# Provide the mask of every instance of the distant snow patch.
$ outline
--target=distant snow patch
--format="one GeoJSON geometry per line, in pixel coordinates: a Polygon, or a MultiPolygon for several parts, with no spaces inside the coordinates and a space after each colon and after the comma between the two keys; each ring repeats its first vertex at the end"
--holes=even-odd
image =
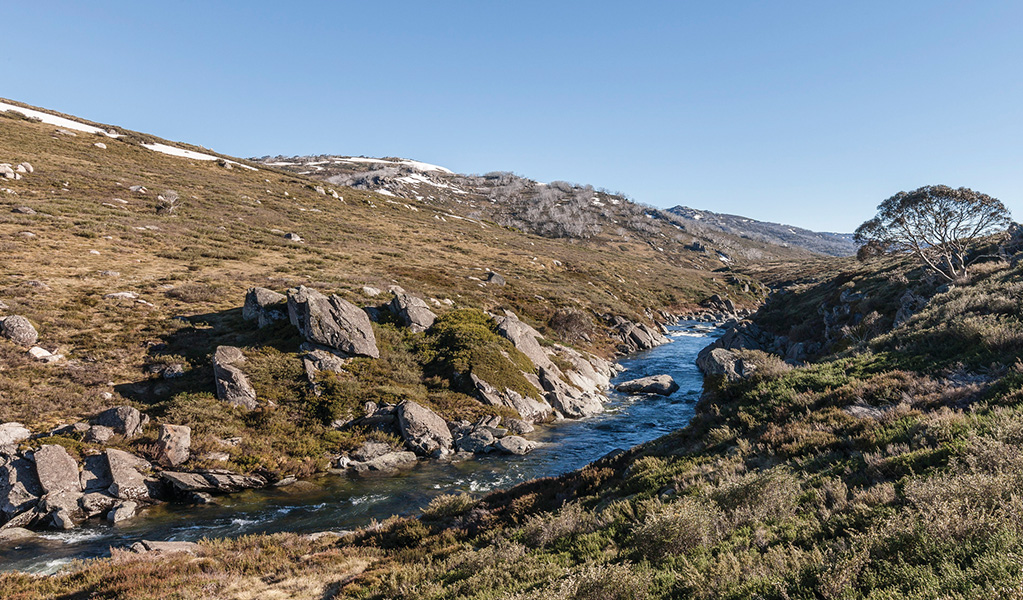
{"type": "MultiPolygon", "coordinates": [[[[205,161],[214,160],[220,160],[220,157],[179,148],[160,143],[144,144],[143,142],[142,146],[151,150],[169,155],[179,157],[205,161]]],[[[256,168],[233,161],[225,159],[227,163],[255,171],[256,168]]]]}
{"type": "Polygon", "coordinates": [[[454,174],[451,170],[439,166],[412,160],[399,160],[395,161],[389,160],[360,157],[332,157],[335,162],[365,163],[380,164],[384,164],[405,165],[424,172],[436,171],[449,174],[454,174]]]}

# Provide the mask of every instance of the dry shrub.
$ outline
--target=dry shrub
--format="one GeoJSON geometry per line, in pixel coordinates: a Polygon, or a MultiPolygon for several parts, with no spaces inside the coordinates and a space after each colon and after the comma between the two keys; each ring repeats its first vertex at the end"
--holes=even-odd
{"type": "Polygon", "coordinates": [[[897,498],[894,484],[890,482],[884,482],[872,486],[868,488],[862,488],[854,490],[852,496],[852,504],[862,504],[868,506],[878,506],[893,503],[897,498]]]}
{"type": "Polygon", "coordinates": [[[720,507],[728,511],[730,518],[735,527],[759,522],[784,520],[795,512],[798,498],[802,491],[799,480],[793,475],[785,470],[779,468],[768,471],[751,473],[731,482],[725,482],[711,495],[720,507]]]}
{"type": "Polygon", "coordinates": [[[634,566],[629,563],[617,565],[593,565],[586,568],[579,574],[576,580],[576,588],[571,597],[574,600],[643,600],[649,596],[649,581],[645,575],[637,572],[634,566]]]}
{"type": "Polygon", "coordinates": [[[539,514],[529,518],[522,528],[525,541],[530,545],[536,547],[543,547],[551,545],[558,540],[568,536],[589,533],[595,531],[599,524],[595,515],[587,511],[578,503],[566,505],[556,512],[548,514],[539,514]]]}
{"type": "Polygon", "coordinates": [[[223,290],[218,286],[196,283],[192,283],[177,287],[168,291],[166,296],[188,303],[201,303],[212,302],[223,296],[223,290]]]}
{"type": "Polygon", "coordinates": [[[428,505],[422,509],[422,519],[433,520],[441,519],[464,513],[474,507],[479,502],[469,494],[461,493],[459,494],[447,494],[439,496],[430,501],[428,505]]]}
{"type": "Polygon", "coordinates": [[[673,555],[685,555],[699,548],[714,544],[719,540],[724,530],[725,514],[713,503],[699,498],[687,496],[665,505],[658,500],[652,502],[642,523],[637,526],[633,532],[633,543],[644,557],[654,560],[673,555]]]}

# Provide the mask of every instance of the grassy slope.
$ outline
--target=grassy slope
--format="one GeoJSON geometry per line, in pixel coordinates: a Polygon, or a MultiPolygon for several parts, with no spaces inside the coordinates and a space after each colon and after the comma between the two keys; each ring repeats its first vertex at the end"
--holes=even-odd
{"type": "MultiPolygon", "coordinates": [[[[295,593],[295,597],[403,598],[1017,598],[1023,581],[1023,502],[1019,495],[1023,470],[1023,342],[1019,288],[1023,269],[994,263],[978,268],[974,281],[937,295],[902,328],[849,342],[840,352],[812,365],[794,369],[764,355],[750,354],[759,365],[756,378],[736,383],[716,382],[690,427],[558,479],[540,480],[480,499],[449,497],[436,500],[419,519],[395,519],[332,543],[284,536],[205,544],[196,560],[145,561],[120,556],[91,564],[76,573],[47,579],[13,575],[0,579],[14,598],[71,597],[57,595],[99,593],[109,597],[163,597],[173,589],[181,598],[246,597],[239,590],[265,590],[271,582],[310,575],[315,589],[295,593]],[[138,582],[164,573],[168,583],[142,593],[138,582]]],[[[836,262],[838,279],[880,286],[878,274],[895,286],[917,273],[906,264],[859,266],[836,262]]],[[[794,306],[836,287],[836,278],[820,277],[793,296],[794,306]]]]}
{"type": "MultiPolygon", "coordinates": [[[[426,341],[384,324],[376,329],[383,353],[381,361],[356,361],[350,380],[333,382],[325,399],[308,399],[297,352],[299,340],[287,324],[257,332],[239,316],[245,289],[258,285],[280,290],[303,283],[360,303],[381,302],[363,296],[362,287],[396,284],[425,297],[453,299],[456,308],[511,309],[555,339],[559,333],[546,325],[559,309],[576,309],[595,327],[597,313],[613,312],[644,321],[644,309],[682,309],[713,293],[730,292],[732,297],[750,304],[754,299],[739,290],[736,276],[680,267],[645,243],[553,240],[467,220],[438,218],[434,207],[354,190],[343,190],[344,202],[316,193],[317,180],[273,170],[226,169],[213,162],[170,157],[138,146],[137,141],[163,141],[129,131],[119,140],[89,134],[55,135],[55,127],[0,114],[0,162],[31,162],[36,170],[19,181],[0,180],[0,300],[36,324],[42,346],[68,356],[67,364],[49,367],[29,360],[22,349],[0,340],[0,422],[18,419],[37,431],[85,417],[111,405],[131,402],[160,420],[192,425],[195,453],[223,449],[214,438],[241,435],[246,441],[230,452],[234,468],[301,474],[322,467],[324,457],[358,441],[325,430],[321,422],[371,400],[393,401],[411,396],[451,416],[472,416],[486,409],[422,373],[426,341]],[[214,400],[210,354],[220,343],[244,347],[257,391],[282,409],[243,415],[214,400]],[[180,207],[172,214],[158,213],[156,196],[167,188],[180,194],[180,207]],[[184,363],[186,376],[166,381],[151,372],[168,363],[184,363]],[[505,288],[480,284],[486,268],[501,272],[509,282],[505,288]],[[106,293],[132,291],[149,304],[103,298],[106,293]],[[284,231],[302,235],[304,244],[284,240],[284,231]],[[34,216],[11,212],[22,205],[34,209],[34,216]],[[145,185],[147,194],[130,192],[132,185],[145,185]]],[[[609,356],[614,345],[596,329],[588,349],[609,356]]],[[[55,440],[81,452],[78,440],[55,440]]],[[[150,435],[136,442],[136,451],[153,441],[150,435]]]]}

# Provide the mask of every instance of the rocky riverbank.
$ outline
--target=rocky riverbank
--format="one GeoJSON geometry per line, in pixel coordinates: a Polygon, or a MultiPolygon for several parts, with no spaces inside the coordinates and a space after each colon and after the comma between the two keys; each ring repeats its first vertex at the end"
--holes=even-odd
{"type": "MultiPolygon", "coordinates": [[[[46,432],[33,432],[17,423],[0,424],[0,537],[8,539],[38,528],[72,529],[87,519],[101,518],[116,524],[134,518],[150,505],[167,502],[202,504],[216,501],[214,495],[295,482],[293,477],[280,478],[269,472],[239,472],[207,466],[228,459],[225,452],[207,452],[197,457],[191,450],[191,429],[184,425],[151,422],[150,417],[132,406],[122,405],[46,432]]],[[[538,424],[589,417],[602,413],[610,380],[621,369],[617,364],[548,340],[509,311],[489,315],[495,330],[528,360],[519,373],[531,388],[519,391],[472,370],[456,376],[482,405],[508,409],[506,416],[494,415],[472,420],[450,420],[412,399],[393,404],[368,402],[360,415],[336,419],[331,426],[338,431],[378,432],[356,448],[331,457],[331,472],[354,477],[393,475],[416,465],[419,460],[462,460],[476,454],[496,453],[522,455],[536,449],[536,443],[525,438],[538,424]]],[[[258,329],[286,320],[304,337],[302,362],[311,392],[319,393],[323,373],[343,374],[352,359],[380,357],[373,331],[373,322],[393,321],[417,334],[428,330],[437,318],[424,301],[394,286],[389,303],[360,308],[338,296],[329,296],[302,286],[282,293],[258,287],[247,292],[241,316],[258,329]]],[[[273,409],[272,402],[259,396],[249,378],[246,355],[239,347],[219,346],[211,359],[217,399],[245,411],[273,409]]],[[[603,317],[621,354],[649,349],[669,341],[660,331],[617,315],[603,317]]],[[[32,325],[12,316],[0,323],[6,338],[33,348],[39,337],[32,325]]],[[[220,439],[225,448],[239,443],[239,438],[220,439]]],[[[172,379],[179,372],[169,368],[161,376],[172,379]]],[[[670,387],[665,383],[652,393],[664,393],[670,387]]]]}

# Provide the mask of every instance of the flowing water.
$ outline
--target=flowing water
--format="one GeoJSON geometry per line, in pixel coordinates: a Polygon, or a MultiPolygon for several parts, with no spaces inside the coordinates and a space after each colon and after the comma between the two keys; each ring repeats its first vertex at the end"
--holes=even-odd
{"type": "Polygon", "coordinates": [[[139,540],[192,541],[207,537],[232,537],[254,533],[338,531],[352,529],[392,516],[414,514],[437,495],[461,492],[481,493],[509,487],[529,479],[562,474],[579,468],[617,448],[626,449],[685,426],[693,416],[695,404],[702,391],[702,377],[694,363],[697,353],[721,332],[693,322],[669,328],[672,343],[619,360],[627,370],[612,381],[622,381],[650,375],[669,373],[681,387],[671,396],[629,396],[611,391],[605,413],[589,419],[563,421],[524,436],[544,444],[525,457],[487,455],[456,463],[421,462],[416,468],[398,477],[355,480],[331,474],[311,481],[315,486],[302,484],[265,490],[252,490],[219,498],[220,504],[203,506],[163,505],[148,509],[140,518],[113,526],[95,519],[74,530],[63,532],[41,532],[38,536],[9,545],[0,545],[0,569],[51,573],[75,559],[108,556],[110,547],[127,546],[139,540]]]}

